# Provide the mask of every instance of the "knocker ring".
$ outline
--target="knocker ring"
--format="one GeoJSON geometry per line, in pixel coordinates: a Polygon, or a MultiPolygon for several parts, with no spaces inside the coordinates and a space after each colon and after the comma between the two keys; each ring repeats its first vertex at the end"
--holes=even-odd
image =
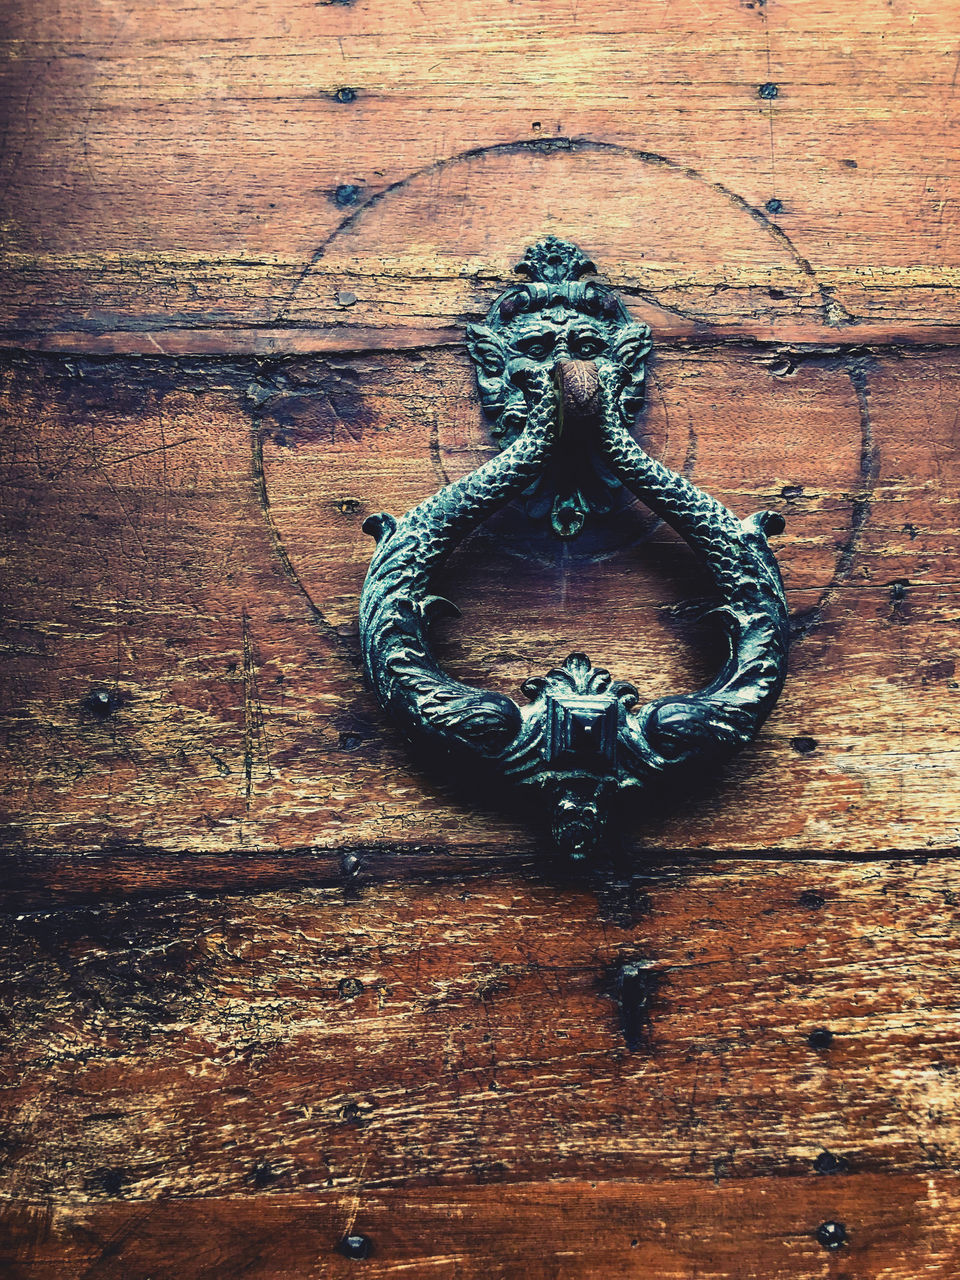
{"type": "Polygon", "coordinates": [[[651,347],[650,329],[632,320],[616,293],[593,276],[595,267],[574,245],[551,237],[529,248],[516,270],[527,276],[496,299],[484,322],[466,330],[483,407],[502,452],[397,519],[385,513],[369,517],[362,526],[377,542],[360,600],[360,634],[365,671],[382,707],[410,736],[456,764],[485,765],[515,786],[540,791],[552,811],[552,836],[559,851],[576,860],[590,855],[603,836],[608,811],[615,796],[716,764],[752,740],[782,690],[788,649],[788,619],[781,576],[766,537],[784,529],[782,516],[766,510],[741,520],[703,491],[647,454],[629,432],[643,401],[645,366],[651,347]],[[715,612],[730,648],[722,670],[708,686],[689,695],[665,697],[637,708],[639,692],[575,652],[558,668],[523,683],[527,704],[455,681],[441,669],[428,644],[430,619],[456,607],[431,592],[431,581],[446,558],[477,525],[513,499],[522,499],[528,511],[547,510],[554,534],[573,538],[617,486],[623,486],[674,529],[691,546],[714,583],[719,599],[715,612]]]}

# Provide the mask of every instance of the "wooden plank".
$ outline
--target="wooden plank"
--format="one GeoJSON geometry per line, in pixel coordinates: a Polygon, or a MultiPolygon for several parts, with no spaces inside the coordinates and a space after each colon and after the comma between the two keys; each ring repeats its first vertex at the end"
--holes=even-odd
{"type": "Polygon", "coordinates": [[[536,1280],[570,1276],[718,1280],[817,1280],[825,1274],[880,1280],[953,1280],[958,1253],[957,1181],[948,1175],[919,1179],[890,1177],[762,1180],[734,1186],[689,1180],[651,1186],[623,1183],[556,1182],[518,1186],[398,1191],[316,1196],[253,1194],[210,1201],[111,1202],[95,1205],[37,1203],[8,1208],[3,1216],[14,1241],[0,1254],[11,1280],[70,1280],[81,1276],[109,1280],[197,1280],[201,1277],[242,1275],[253,1280],[299,1280],[306,1276],[394,1276],[402,1274],[509,1280],[521,1273],[536,1280]],[[840,1221],[847,1239],[836,1254],[825,1251],[814,1235],[820,1225],[840,1221]],[[338,1247],[346,1229],[362,1241],[363,1261],[345,1258],[338,1247]]]}
{"type": "MultiPolygon", "coordinates": [[[[855,864],[728,861],[649,865],[617,879],[490,874],[416,883],[399,868],[392,883],[167,899],[6,915],[1,952],[4,1003],[12,1014],[0,1060],[7,1129],[0,1192],[16,1199],[97,1207],[119,1197],[148,1210],[169,1198],[308,1195],[424,1192],[424,1204],[442,1187],[570,1181],[659,1184],[690,1181],[689,1215],[714,1185],[745,1184],[802,1213],[794,1229],[808,1241],[814,1202],[829,1214],[835,1174],[850,1174],[851,1240],[874,1219],[866,1208],[878,1185],[890,1186],[884,1212],[907,1222],[917,1184],[953,1175],[957,1159],[958,1019],[956,858],[855,864]]],[[[710,1259],[705,1240],[691,1256],[710,1259]]],[[[251,1203],[237,1218],[260,1216],[251,1203]]]]}
{"type": "MultiPolygon", "coordinates": [[[[10,332],[4,345],[8,350],[76,355],[114,355],[187,357],[200,355],[249,356],[273,358],[294,355],[348,355],[463,346],[463,328],[414,328],[408,325],[369,327],[335,325],[330,327],[192,328],[134,330],[10,332]]],[[[653,323],[661,348],[668,345],[685,350],[747,341],[777,349],[783,347],[834,354],[843,351],[861,354],[882,353],[888,345],[901,349],[956,347],[957,327],[950,325],[925,324],[921,329],[911,323],[874,325],[849,324],[825,342],[822,324],[778,320],[774,325],[748,317],[728,325],[712,324],[708,328],[682,317],[666,315],[652,307],[634,303],[632,313],[653,323]]]]}
{"type": "MultiPolygon", "coordinates": [[[[379,845],[530,852],[537,844],[528,816],[480,803],[418,768],[361,686],[356,639],[356,601],[371,548],[359,525],[370,510],[403,510],[488,455],[466,356],[457,348],[323,360],[212,362],[25,358],[7,365],[2,465],[7,531],[4,810],[7,848],[38,851],[304,849],[379,845]]],[[[785,695],[756,745],[689,805],[646,808],[632,819],[632,847],[800,852],[950,849],[959,842],[955,814],[957,443],[954,429],[960,365],[955,353],[899,354],[888,359],[726,347],[657,356],[645,424],[649,447],[743,514],[766,505],[785,511],[790,530],[777,542],[798,634],[785,695]],[[744,403],[758,406],[748,434],[742,428],[744,403]]],[[[438,636],[443,661],[465,678],[506,691],[581,648],[648,694],[695,687],[717,662],[715,643],[683,605],[706,590],[684,548],[629,510],[583,559],[503,517],[496,542],[483,535],[453,563],[444,590],[469,605],[467,617],[438,636]]]]}
{"type": "MultiPolygon", "coordinates": [[[[47,910],[52,904],[70,906],[153,900],[186,893],[206,899],[232,893],[336,888],[349,892],[402,880],[435,884],[459,881],[466,877],[506,875],[520,879],[554,877],[558,871],[544,851],[518,841],[508,847],[494,842],[477,845],[421,842],[348,844],[335,848],[314,847],[259,851],[255,849],[213,853],[112,845],[102,852],[55,851],[26,847],[0,853],[3,882],[3,909],[16,914],[47,910]]],[[[709,853],[648,848],[633,856],[599,860],[599,871],[618,883],[644,865],[695,866],[709,853]]],[[[772,849],[763,851],[763,860],[861,864],[876,861],[876,850],[849,854],[837,850],[772,849]]],[[[957,857],[957,849],[938,851],[916,848],[896,852],[904,861],[957,857]]],[[[757,851],[748,850],[734,855],[748,861],[758,857],[757,851]]]]}
{"type": "Polygon", "coordinates": [[[2,74],[9,119],[1,165],[5,243],[1,321],[10,341],[37,341],[47,330],[93,336],[139,330],[197,329],[197,349],[208,349],[214,332],[275,326],[286,318],[308,327],[445,326],[483,307],[524,243],[550,229],[583,241],[615,279],[670,316],[677,308],[705,326],[815,320],[825,336],[856,320],[878,335],[958,323],[960,239],[957,234],[957,9],[939,0],[859,6],[854,32],[848,7],[834,0],[797,4],[611,5],[608,0],[546,1],[532,18],[504,0],[460,4],[455,27],[437,0],[318,5],[309,0],[207,0],[203,5],[165,0],[147,10],[20,0],[9,7],[2,74]],[[358,297],[350,308],[336,302],[341,291],[358,297]]]}

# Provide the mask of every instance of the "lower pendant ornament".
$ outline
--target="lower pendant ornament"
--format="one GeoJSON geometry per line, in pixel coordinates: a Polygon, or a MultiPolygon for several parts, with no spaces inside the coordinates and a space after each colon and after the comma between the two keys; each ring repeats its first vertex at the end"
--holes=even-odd
{"type": "Polygon", "coordinates": [[[650,330],[631,320],[616,295],[598,280],[582,280],[594,267],[575,246],[551,237],[528,250],[518,269],[529,277],[500,296],[483,324],[467,331],[483,405],[505,447],[497,456],[397,519],[385,513],[367,518],[363,527],[378,540],[360,600],[360,633],[365,671],[382,707],[415,739],[459,766],[483,764],[514,786],[537,791],[552,812],[551,831],[557,850],[573,859],[587,858],[602,838],[611,803],[623,792],[653,789],[718,763],[752,740],[782,690],[790,635],[782,580],[766,536],[784,530],[780,514],[764,511],[742,521],[704,492],[645,453],[628,430],[641,404],[650,330]],[[515,498],[540,501],[558,538],[576,536],[594,511],[607,509],[591,495],[624,486],[687,540],[712,579],[719,599],[714,614],[725,631],[730,651],[721,671],[706,688],[685,696],[663,698],[638,708],[638,691],[575,652],[557,669],[524,682],[525,707],[505,695],[464,685],[443,672],[426,638],[431,617],[458,610],[431,590],[431,581],[447,557],[477,525],[515,498]]]}

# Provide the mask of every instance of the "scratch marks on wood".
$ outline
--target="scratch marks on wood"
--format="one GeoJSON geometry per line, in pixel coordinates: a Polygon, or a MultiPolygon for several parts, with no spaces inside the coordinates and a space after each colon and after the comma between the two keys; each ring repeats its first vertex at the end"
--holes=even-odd
{"type": "Polygon", "coordinates": [[[819,626],[841,587],[850,579],[870,516],[871,506],[881,467],[880,447],[875,435],[870,409],[868,376],[872,361],[870,357],[852,356],[842,362],[855,392],[860,418],[860,445],[856,491],[850,497],[850,523],[847,535],[841,544],[830,580],[815,606],[794,615],[792,622],[794,637],[802,639],[819,626]]]}
{"type": "Polygon", "coordinates": [[[300,594],[308,608],[313,619],[325,636],[336,648],[340,656],[356,670],[360,671],[361,663],[358,647],[345,645],[343,637],[329,621],[314,601],[293,564],[275,518],[267,485],[264,457],[264,429],[258,413],[253,412],[250,434],[252,468],[259,506],[265,520],[275,554],[285,574],[300,594]]]}
{"type": "Polygon", "coordinates": [[[258,683],[254,644],[251,638],[249,618],[245,610],[241,613],[242,643],[243,730],[245,791],[248,808],[253,792],[255,764],[260,763],[269,771],[269,748],[264,713],[258,683]]]}

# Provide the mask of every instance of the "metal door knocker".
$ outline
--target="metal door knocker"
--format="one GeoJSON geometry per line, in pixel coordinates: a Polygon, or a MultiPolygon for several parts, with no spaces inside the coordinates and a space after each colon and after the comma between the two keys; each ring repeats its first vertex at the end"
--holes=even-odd
{"type": "Polygon", "coordinates": [[[651,348],[650,329],[632,320],[616,293],[591,276],[596,268],[575,245],[551,237],[529,248],[516,270],[528,277],[499,296],[483,322],[466,330],[482,403],[502,452],[397,519],[385,513],[368,517],[362,528],[378,540],[360,600],[360,632],[365,671],[382,707],[417,741],[430,745],[454,763],[484,763],[511,784],[541,792],[552,812],[552,836],[559,851],[577,860],[589,855],[603,835],[610,802],[622,791],[654,787],[671,776],[718,762],[750,742],[773,706],[785,680],[789,621],[781,578],[766,536],[784,530],[780,514],[764,510],[741,521],[713,498],[647,454],[629,432],[643,401],[645,363],[651,348]],[[547,511],[557,537],[572,538],[615,486],[623,485],[684,538],[710,574],[720,599],[715,611],[729,643],[729,655],[718,676],[700,692],[658,699],[638,708],[638,691],[575,652],[558,668],[522,684],[528,704],[457,682],[441,669],[428,644],[429,621],[440,612],[460,612],[430,590],[434,574],[455,547],[481,522],[516,497],[547,511]]]}

